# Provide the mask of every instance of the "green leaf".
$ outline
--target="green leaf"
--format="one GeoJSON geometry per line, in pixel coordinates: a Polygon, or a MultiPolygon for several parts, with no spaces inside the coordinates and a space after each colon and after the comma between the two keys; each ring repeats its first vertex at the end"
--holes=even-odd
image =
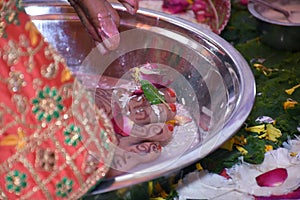
{"type": "Polygon", "coordinates": [[[256,164],[260,164],[264,161],[265,147],[265,142],[257,137],[249,136],[247,139],[247,143],[248,143],[245,147],[245,148],[248,152],[248,154],[244,155],[244,161],[245,161],[249,163],[256,164]]]}
{"type": "Polygon", "coordinates": [[[153,105],[163,103],[165,103],[165,99],[163,95],[159,93],[158,89],[154,86],[153,85],[153,84],[146,80],[142,80],[140,81],[141,85],[141,89],[142,89],[147,100],[153,105]]]}
{"type": "Polygon", "coordinates": [[[240,152],[236,150],[230,151],[223,149],[220,148],[215,151],[201,160],[200,162],[204,169],[206,169],[210,171],[210,172],[219,173],[225,168],[229,168],[231,167],[235,164],[239,162],[239,158],[241,155],[241,153],[240,152]]]}

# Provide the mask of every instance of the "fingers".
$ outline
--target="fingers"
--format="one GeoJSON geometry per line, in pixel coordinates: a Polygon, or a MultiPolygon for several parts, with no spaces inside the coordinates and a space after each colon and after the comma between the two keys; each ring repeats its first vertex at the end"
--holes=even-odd
{"type": "Polygon", "coordinates": [[[103,42],[105,46],[108,50],[115,50],[118,46],[120,41],[119,32],[117,28],[120,20],[117,11],[112,8],[111,4],[104,0],[69,0],[70,4],[72,5],[79,16],[82,22],[94,40],[99,42],[103,42]]]}
{"type": "Polygon", "coordinates": [[[158,90],[164,95],[165,102],[157,105],[151,105],[144,95],[141,93],[130,93],[125,90],[114,90],[112,97],[113,104],[117,103],[119,110],[117,112],[113,110],[113,118],[114,127],[117,133],[118,142],[118,146],[111,169],[108,176],[115,176],[127,172],[138,164],[150,162],[158,158],[161,153],[161,147],[167,144],[173,136],[174,124],[164,123],[174,118],[176,114],[176,107],[174,103],[176,102],[176,94],[173,89],[162,88],[158,90]]]}
{"type": "Polygon", "coordinates": [[[138,2],[140,1],[136,0],[119,0],[120,4],[121,2],[122,4],[127,10],[130,14],[132,14],[136,13],[136,12],[138,8],[138,2]]]}
{"type": "Polygon", "coordinates": [[[158,123],[152,123],[154,124],[150,124],[142,126],[134,125],[131,130],[131,133],[126,137],[120,137],[118,146],[121,148],[125,148],[125,149],[129,146],[144,142],[159,142],[160,144],[164,144],[166,143],[172,138],[174,126],[172,124],[158,123]]]}
{"type": "Polygon", "coordinates": [[[84,26],[87,30],[94,40],[99,41],[101,41],[101,39],[96,30],[90,22],[86,15],[84,11],[78,3],[77,5],[77,1],[73,0],[69,0],[69,1],[71,5],[75,10],[80,19],[84,26]]]}
{"type": "Polygon", "coordinates": [[[176,108],[175,104],[169,103],[171,104],[164,104],[152,105],[145,107],[135,107],[129,111],[128,117],[135,123],[141,125],[143,125],[151,123],[166,122],[174,118],[176,114],[176,108]]]}
{"type": "Polygon", "coordinates": [[[130,99],[128,103],[128,117],[134,122],[138,124],[145,124],[152,123],[165,122],[174,118],[176,114],[176,107],[174,103],[176,102],[176,94],[174,90],[170,88],[162,88],[161,90],[160,88],[160,93],[164,96],[166,103],[159,104],[157,105],[151,105],[144,95],[136,96],[130,99]]]}
{"type": "Polygon", "coordinates": [[[137,138],[138,142],[145,141],[153,141],[162,142],[167,141],[172,138],[174,127],[172,124],[160,123],[151,123],[153,124],[148,124],[143,126],[135,125],[133,127],[130,136],[133,137],[137,138]]]}
{"type": "Polygon", "coordinates": [[[116,123],[124,127],[122,124],[126,125],[122,117],[117,117],[121,114],[127,115],[132,122],[139,125],[143,125],[153,123],[165,122],[170,120],[174,118],[176,114],[176,105],[172,103],[176,101],[176,94],[172,89],[166,88],[161,89],[161,93],[164,94],[166,101],[171,103],[165,104],[151,105],[146,99],[144,95],[134,96],[130,96],[125,89],[111,90],[113,89],[105,89],[97,88],[95,94],[95,100],[97,107],[104,109],[110,119],[115,118],[116,123]]]}
{"type": "MultiPolygon", "coordinates": [[[[70,3],[76,11],[82,22],[94,40],[99,42],[103,42],[104,46],[103,52],[105,52],[105,48],[109,50],[115,50],[118,46],[120,42],[120,37],[118,29],[119,23],[120,25],[120,20],[119,16],[117,12],[111,5],[108,1],[104,0],[69,0],[70,3]]],[[[132,14],[136,13],[138,6],[138,0],[119,0],[126,8],[129,13],[132,14]]]]}
{"type": "Polygon", "coordinates": [[[98,108],[103,109],[104,111],[107,115],[109,119],[113,119],[112,106],[111,98],[113,91],[114,90],[106,89],[97,88],[95,92],[95,104],[96,104],[98,108]]]}
{"type": "Polygon", "coordinates": [[[125,149],[118,148],[115,153],[113,161],[111,166],[112,170],[110,173],[111,176],[118,175],[118,174],[126,172],[139,164],[153,161],[159,157],[161,153],[161,147],[159,143],[153,142],[147,142],[139,144],[129,146],[125,149]]]}
{"type": "Polygon", "coordinates": [[[105,46],[108,50],[113,50],[117,48],[120,42],[120,37],[118,28],[120,21],[119,15],[118,14],[115,9],[112,8],[111,4],[106,1],[102,1],[99,2],[103,2],[106,12],[99,11],[95,10],[97,12],[98,12],[97,18],[92,18],[92,22],[97,28],[99,35],[100,35],[105,46]]]}

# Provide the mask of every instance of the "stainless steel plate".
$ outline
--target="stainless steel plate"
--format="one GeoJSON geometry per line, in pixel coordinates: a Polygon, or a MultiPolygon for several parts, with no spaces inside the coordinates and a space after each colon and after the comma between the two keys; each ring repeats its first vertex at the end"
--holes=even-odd
{"type": "Polygon", "coordinates": [[[179,102],[185,105],[194,120],[195,129],[191,132],[182,130],[176,135],[158,160],[151,163],[141,165],[133,169],[130,173],[105,180],[99,187],[91,193],[100,193],[124,187],[166,175],[182,168],[204,157],[217,148],[237,131],[246,119],[252,108],[255,96],[255,83],[253,75],[246,61],[230,44],[215,34],[198,25],[166,14],[145,9],[140,9],[136,15],[129,15],[121,5],[114,4],[121,17],[121,44],[118,50],[104,56],[99,54],[94,42],[85,31],[76,14],[66,1],[32,1],[24,0],[26,11],[32,18],[37,27],[48,40],[66,59],[68,65],[76,73],[81,72],[89,74],[100,73],[119,78],[124,76],[130,68],[150,62],[167,66],[169,70],[176,78],[172,87],[176,88],[179,102]],[[144,44],[142,48],[133,44],[144,44]],[[135,37],[139,34],[143,37],[135,37]]]}

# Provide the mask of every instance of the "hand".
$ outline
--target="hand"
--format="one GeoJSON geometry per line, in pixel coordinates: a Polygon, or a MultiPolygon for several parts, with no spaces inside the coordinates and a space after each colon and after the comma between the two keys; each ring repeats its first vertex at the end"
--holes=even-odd
{"type": "MultiPolygon", "coordinates": [[[[104,46],[109,50],[113,50],[117,48],[120,42],[120,38],[118,28],[120,21],[119,15],[115,9],[111,5],[108,1],[104,0],[68,0],[75,10],[83,23],[87,30],[95,41],[101,42],[103,41],[104,46]]],[[[130,14],[134,14],[138,8],[138,0],[119,0],[120,3],[122,3],[130,14]]]]}
{"type": "Polygon", "coordinates": [[[114,176],[126,172],[135,166],[141,163],[151,162],[160,156],[162,146],[168,143],[172,137],[174,126],[171,124],[166,122],[174,118],[176,114],[176,105],[175,107],[176,95],[172,89],[166,88],[161,88],[160,93],[164,94],[166,103],[151,105],[142,92],[137,94],[122,88],[114,89],[102,89],[98,88],[96,91],[96,98],[95,98],[97,106],[103,108],[113,122],[117,137],[118,142],[116,151],[109,175],[114,176]]]}

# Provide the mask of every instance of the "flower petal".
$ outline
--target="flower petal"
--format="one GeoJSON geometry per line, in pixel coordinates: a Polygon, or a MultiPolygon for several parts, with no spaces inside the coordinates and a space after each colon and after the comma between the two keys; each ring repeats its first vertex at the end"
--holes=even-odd
{"type": "Polygon", "coordinates": [[[127,117],[123,115],[118,115],[112,120],[114,127],[114,128],[116,132],[117,133],[125,137],[125,136],[129,136],[133,127],[134,123],[133,121],[132,121],[127,117]]]}
{"type": "Polygon", "coordinates": [[[259,186],[264,187],[275,187],[280,185],[284,183],[288,176],[287,170],[284,168],[277,168],[262,174],[256,177],[256,181],[259,186]]]}
{"type": "Polygon", "coordinates": [[[281,195],[272,195],[268,197],[256,196],[255,199],[258,200],[273,200],[278,199],[276,200],[283,199],[299,199],[300,197],[300,186],[299,188],[287,194],[281,195]]]}
{"type": "Polygon", "coordinates": [[[192,122],[192,119],[189,117],[181,115],[176,115],[174,118],[176,122],[177,125],[182,125],[192,122]]]}
{"type": "Polygon", "coordinates": [[[296,89],[300,87],[300,84],[299,84],[297,85],[296,85],[293,87],[289,89],[286,89],[285,91],[288,95],[292,95],[296,89]]]}

